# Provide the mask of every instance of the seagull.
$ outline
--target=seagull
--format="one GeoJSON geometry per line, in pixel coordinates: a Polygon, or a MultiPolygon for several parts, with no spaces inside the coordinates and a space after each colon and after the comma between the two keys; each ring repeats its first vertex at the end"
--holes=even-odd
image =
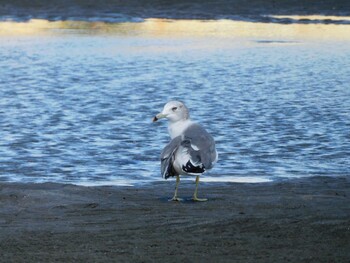
{"type": "Polygon", "coordinates": [[[153,119],[153,123],[163,118],[165,118],[169,120],[168,131],[171,138],[170,142],[166,145],[161,154],[161,173],[163,178],[176,177],[176,184],[174,197],[168,201],[183,201],[177,195],[180,179],[180,175],[196,176],[196,185],[192,201],[207,201],[207,199],[198,198],[197,195],[199,180],[200,175],[212,168],[218,159],[218,155],[213,137],[200,125],[190,119],[189,111],[185,104],[179,101],[171,101],[166,103],[161,113],[157,114],[153,119]]]}

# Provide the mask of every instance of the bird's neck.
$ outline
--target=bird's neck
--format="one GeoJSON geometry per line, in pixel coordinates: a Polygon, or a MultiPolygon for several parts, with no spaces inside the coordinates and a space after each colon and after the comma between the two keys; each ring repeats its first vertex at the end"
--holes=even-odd
{"type": "Polygon", "coordinates": [[[169,134],[171,138],[172,139],[180,135],[189,127],[192,122],[190,119],[183,119],[173,122],[169,122],[169,124],[168,128],[169,134]]]}

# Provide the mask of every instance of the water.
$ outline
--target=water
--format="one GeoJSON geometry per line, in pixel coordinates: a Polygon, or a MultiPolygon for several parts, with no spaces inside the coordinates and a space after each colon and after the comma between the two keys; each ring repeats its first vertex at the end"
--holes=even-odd
{"type": "Polygon", "coordinates": [[[323,25],[331,31],[321,31],[317,37],[295,31],[294,35],[284,35],[284,29],[291,29],[290,25],[280,25],[282,29],[267,35],[262,27],[272,28],[273,24],[257,25],[246,23],[259,29],[247,36],[245,28],[233,32],[231,26],[238,28],[234,21],[226,21],[229,30],[219,21],[205,22],[197,21],[194,27],[186,30],[176,21],[156,21],[148,23],[95,24],[91,23],[46,27],[32,27],[22,24],[6,24],[8,32],[0,36],[0,181],[57,182],[91,185],[106,184],[137,184],[161,180],[159,154],[168,140],[166,122],[152,123],[152,118],[168,100],[180,99],[188,105],[193,119],[203,124],[216,140],[220,159],[214,168],[204,179],[208,181],[261,181],[310,176],[348,176],[350,172],[350,40],[342,33],[339,39],[323,37],[337,28],[350,32],[349,25],[323,25]]]}

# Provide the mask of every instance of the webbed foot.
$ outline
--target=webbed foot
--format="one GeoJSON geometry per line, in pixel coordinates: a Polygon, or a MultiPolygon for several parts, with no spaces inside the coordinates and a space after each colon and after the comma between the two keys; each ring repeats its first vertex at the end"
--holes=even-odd
{"type": "Polygon", "coordinates": [[[194,201],[199,202],[204,202],[209,200],[205,198],[199,198],[195,196],[191,199],[194,201]]]}
{"type": "Polygon", "coordinates": [[[183,199],[175,196],[173,198],[168,200],[169,201],[175,201],[179,202],[183,201],[183,199]]]}

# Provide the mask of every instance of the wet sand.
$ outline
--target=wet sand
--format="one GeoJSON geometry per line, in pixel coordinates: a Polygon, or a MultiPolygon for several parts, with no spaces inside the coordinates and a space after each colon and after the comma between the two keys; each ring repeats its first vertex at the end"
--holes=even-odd
{"type": "MultiPolygon", "coordinates": [[[[174,181],[168,181],[140,187],[86,187],[58,184],[28,184],[0,183],[0,262],[7,262],[253,262],[350,262],[350,177],[335,178],[323,177],[269,183],[255,184],[217,184],[201,183],[199,196],[209,198],[209,202],[195,203],[191,201],[177,202],[168,202],[167,198],[173,194],[174,181]]],[[[182,183],[179,194],[190,199],[194,186],[192,182],[187,181],[182,183]]]]}

